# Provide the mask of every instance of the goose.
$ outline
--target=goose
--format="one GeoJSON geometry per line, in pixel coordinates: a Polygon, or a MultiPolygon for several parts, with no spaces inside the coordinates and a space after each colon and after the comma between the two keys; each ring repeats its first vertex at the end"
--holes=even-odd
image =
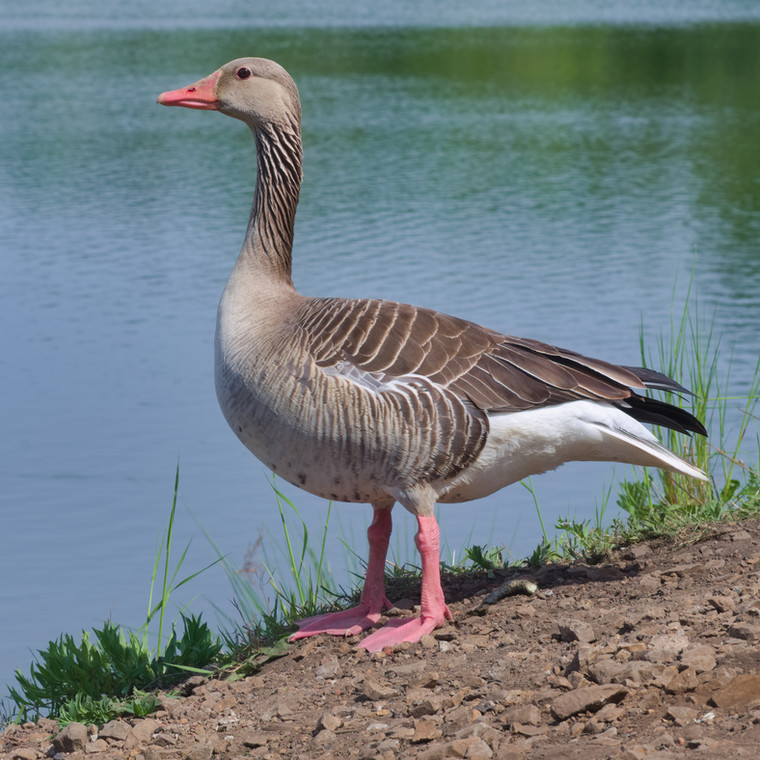
{"type": "Polygon", "coordinates": [[[291,641],[321,633],[350,636],[375,627],[386,608],[393,606],[384,589],[384,572],[391,527],[391,511],[396,501],[415,516],[422,573],[420,615],[410,618],[394,618],[362,639],[360,646],[372,652],[418,640],[451,618],[440,581],[439,530],[434,513],[436,503],[458,503],[480,498],[529,476],[554,469],[569,461],[610,461],[662,468],[705,480],[705,474],[663,446],[641,423],[657,424],[684,433],[707,434],[701,422],[685,410],[645,394],[650,389],[690,393],[677,382],[651,369],[615,365],[535,340],[509,336],[454,316],[387,300],[303,296],[294,289],[291,273],[294,222],[302,178],[301,108],[297,87],[285,69],[271,60],[250,57],[234,60],[192,85],[160,94],[158,104],[217,111],[245,122],[253,133],[258,164],[254,200],[242,247],[219,303],[215,339],[215,387],[221,411],[241,442],[279,477],[324,499],[371,504],[374,514],[368,529],[369,554],[362,594],[357,607],[300,620],[291,641]]]}

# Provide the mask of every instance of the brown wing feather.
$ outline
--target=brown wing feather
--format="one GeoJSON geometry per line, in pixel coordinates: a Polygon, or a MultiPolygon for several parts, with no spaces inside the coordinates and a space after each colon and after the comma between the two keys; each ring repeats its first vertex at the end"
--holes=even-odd
{"type": "Polygon", "coordinates": [[[618,402],[632,397],[631,388],[645,388],[644,382],[630,369],[593,359],[534,340],[502,335],[470,322],[429,310],[380,300],[312,299],[297,320],[310,336],[310,347],[318,363],[326,367],[347,361],[363,371],[398,377],[413,374],[423,376],[467,400],[483,411],[516,411],[581,399],[618,402]]]}

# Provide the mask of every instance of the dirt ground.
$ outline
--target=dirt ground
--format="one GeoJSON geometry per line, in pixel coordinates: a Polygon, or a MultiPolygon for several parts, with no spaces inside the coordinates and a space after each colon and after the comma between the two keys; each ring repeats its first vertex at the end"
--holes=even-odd
{"type": "Polygon", "coordinates": [[[451,623],[417,644],[373,656],[356,648],[356,640],[322,636],[294,644],[285,656],[267,664],[259,674],[232,683],[191,678],[182,697],[164,700],[164,709],[148,718],[114,721],[102,727],[73,725],[61,732],[53,721],[9,727],[0,737],[0,757],[22,760],[51,756],[73,760],[89,757],[144,760],[209,760],[216,758],[286,758],[419,759],[590,760],[652,758],[760,758],[760,520],[715,527],[699,542],[654,541],[621,549],[603,565],[557,565],[530,572],[516,570],[447,579],[444,583],[453,616],[451,623]],[[513,595],[487,605],[486,596],[507,580],[530,577],[540,588],[533,596],[513,595]]]}

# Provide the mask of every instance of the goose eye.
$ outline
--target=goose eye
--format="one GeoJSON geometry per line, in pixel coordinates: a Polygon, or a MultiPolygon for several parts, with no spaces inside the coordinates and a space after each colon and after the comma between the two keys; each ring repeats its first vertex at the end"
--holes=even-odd
{"type": "Polygon", "coordinates": [[[235,72],[235,76],[239,79],[246,79],[252,76],[252,73],[250,69],[246,67],[241,67],[235,72]]]}

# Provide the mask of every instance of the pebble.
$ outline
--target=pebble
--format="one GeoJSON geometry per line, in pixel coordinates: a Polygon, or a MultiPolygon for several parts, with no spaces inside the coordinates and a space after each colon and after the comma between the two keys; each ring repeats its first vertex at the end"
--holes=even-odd
{"type": "Polygon", "coordinates": [[[680,654],[680,662],[684,665],[693,669],[696,673],[709,672],[715,668],[716,663],[715,652],[714,648],[708,645],[700,645],[687,648],[680,654]]]}
{"type": "Polygon", "coordinates": [[[733,708],[746,707],[751,704],[760,703],[760,675],[752,674],[745,674],[737,676],[711,696],[711,702],[718,708],[733,708]]]}
{"type": "Polygon", "coordinates": [[[503,715],[503,718],[506,725],[510,726],[516,723],[522,724],[539,725],[542,721],[542,716],[540,710],[533,704],[522,704],[515,705],[507,709],[503,715]]]}
{"type": "Polygon", "coordinates": [[[749,641],[757,641],[760,637],[760,626],[744,623],[736,623],[728,627],[727,631],[728,635],[738,639],[749,641]]]}
{"type": "Polygon", "coordinates": [[[199,744],[199,745],[190,750],[185,756],[185,760],[212,760],[214,752],[214,747],[209,744],[199,744]]]}
{"type": "Polygon", "coordinates": [[[109,739],[117,741],[124,741],[132,730],[132,726],[124,720],[118,719],[106,723],[98,732],[99,737],[103,739],[109,739]]]}
{"type": "Polygon", "coordinates": [[[11,753],[11,760],[37,760],[38,755],[33,749],[27,748],[20,748],[11,753]]]}
{"type": "Polygon", "coordinates": [[[628,694],[628,689],[622,686],[610,685],[600,685],[574,690],[561,695],[551,703],[551,713],[556,720],[565,720],[574,715],[587,711],[595,712],[609,702],[618,703],[628,694]]]}
{"type": "Polygon", "coordinates": [[[666,713],[666,718],[670,719],[678,726],[685,726],[690,723],[691,723],[697,718],[698,714],[697,710],[684,706],[670,706],[666,713]]]}
{"type": "Polygon", "coordinates": [[[695,670],[691,668],[688,668],[678,673],[669,681],[665,687],[665,691],[670,694],[682,694],[694,690],[699,686],[699,682],[696,676],[695,670]]]}
{"type": "Polygon", "coordinates": [[[340,671],[340,664],[338,658],[334,656],[326,656],[316,670],[315,674],[317,678],[324,678],[324,679],[336,677],[340,671]]]}
{"type": "Polygon", "coordinates": [[[414,731],[411,741],[414,743],[425,742],[441,737],[442,733],[437,723],[428,718],[423,718],[415,722],[414,731]]]}
{"type": "Polygon", "coordinates": [[[388,699],[397,695],[398,691],[391,686],[379,684],[379,683],[372,679],[365,679],[362,691],[363,695],[368,699],[372,701],[376,701],[388,699]]]}
{"type": "Polygon", "coordinates": [[[53,745],[56,751],[66,753],[84,750],[89,740],[89,734],[86,726],[77,722],[72,722],[61,731],[53,740],[53,745]]]}
{"type": "Polygon", "coordinates": [[[430,715],[433,715],[440,711],[441,707],[441,699],[433,697],[435,698],[429,698],[413,706],[410,710],[410,715],[413,717],[418,718],[430,715]]]}
{"type": "Polygon", "coordinates": [[[243,746],[250,748],[256,748],[267,745],[270,737],[265,732],[247,732],[240,737],[243,746]]]}
{"type": "Polygon", "coordinates": [[[327,730],[335,732],[334,731],[343,725],[343,721],[335,714],[329,711],[325,711],[320,716],[317,722],[316,729],[318,731],[327,730]]]}
{"type": "Polygon", "coordinates": [[[585,621],[574,619],[566,619],[558,622],[560,640],[567,642],[577,641],[586,643],[590,643],[596,641],[597,637],[591,625],[585,621]]]}
{"type": "Polygon", "coordinates": [[[709,604],[719,612],[721,613],[734,611],[736,605],[734,599],[728,596],[712,596],[707,599],[709,604]]]}
{"type": "Polygon", "coordinates": [[[139,745],[148,743],[154,733],[160,728],[160,721],[147,717],[140,720],[136,721],[134,727],[131,727],[129,734],[126,738],[124,745],[126,749],[131,749],[139,745]]]}

